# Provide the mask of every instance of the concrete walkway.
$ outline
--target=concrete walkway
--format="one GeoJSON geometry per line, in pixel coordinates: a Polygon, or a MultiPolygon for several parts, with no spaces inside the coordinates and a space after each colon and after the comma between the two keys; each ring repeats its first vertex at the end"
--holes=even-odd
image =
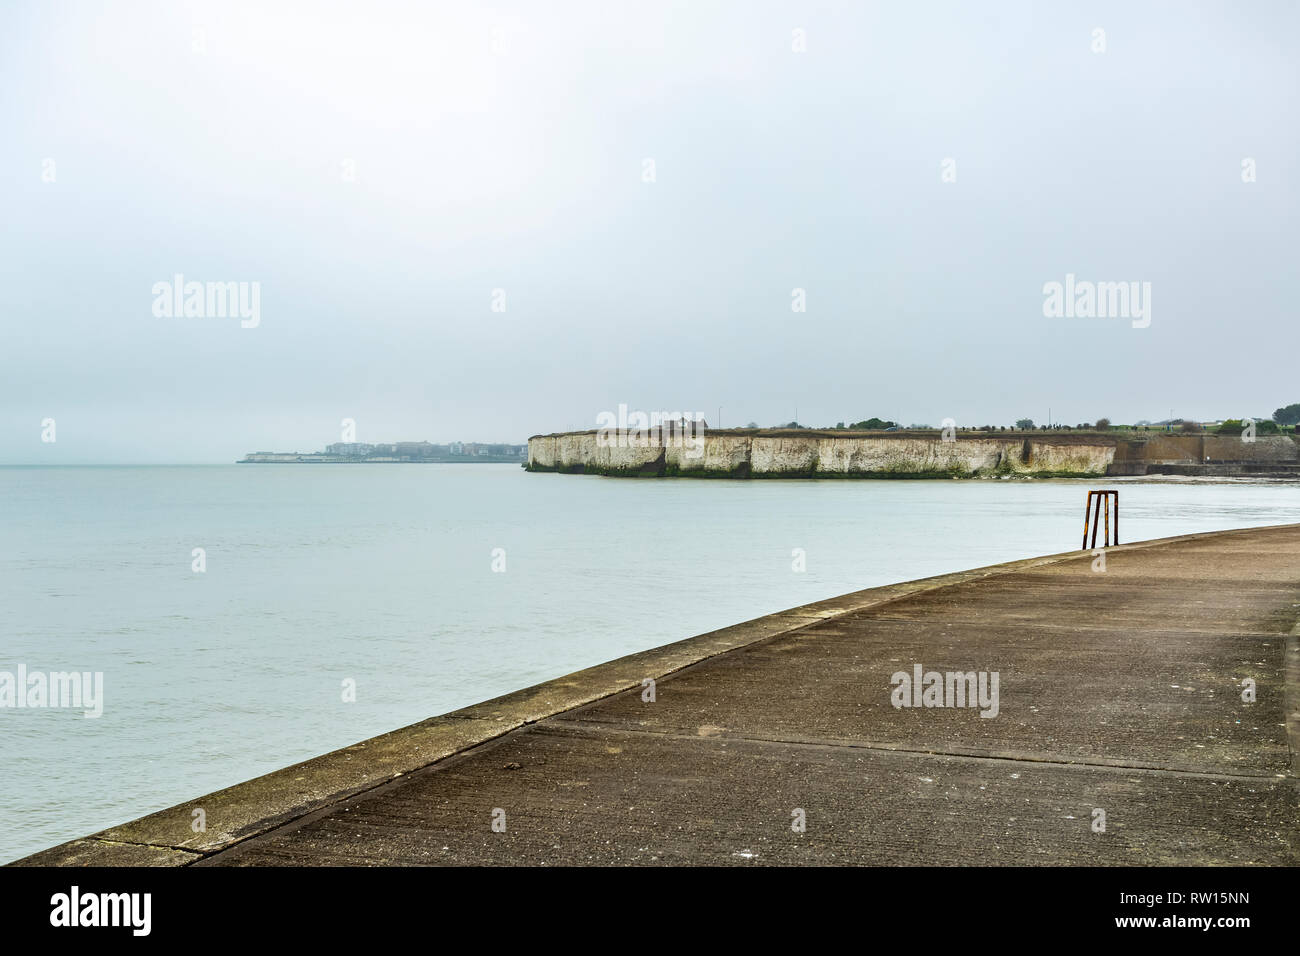
{"type": "Polygon", "coordinates": [[[1239,864],[1300,864],[1296,745],[1300,661],[1295,630],[1300,614],[1300,525],[1190,536],[1109,549],[1104,572],[1094,570],[1090,552],[1056,556],[849,595],[618,661],[360,745],[32,857],[26,863],[145,863],[217,865],[424,864],[1239,864]],[[924,671],[998,674],[997,709],[974,707],[895,707],[893,675],[918,666],[924,671]],[[188,826],[194,807],[204,807],[213,831],[195,835],[188,826]],[[1245,681],[1254,681],[1254,702],[1242,701],[1245,681]],[[656,679],[651,702],[641,679],[656,679]]]}

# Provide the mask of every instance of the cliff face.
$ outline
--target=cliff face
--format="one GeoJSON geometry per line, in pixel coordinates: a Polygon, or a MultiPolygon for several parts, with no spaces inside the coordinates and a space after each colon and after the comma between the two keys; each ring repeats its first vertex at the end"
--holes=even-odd
{"type": "Polygon", "coordinates": [[[996,434],[958,433],[955,441],[944,442],[936,432],[865,433],[723,431],[683,439],[670,436],[666,444],[649,439],[619,444],[598,443],[596,431],[537,436],[529,439],[529,470],[636,476],[762,477],[964,477],[993,475],[1082,476],[1165,474],[1213,476],[1268,475],[1300,479],[1300,444],[1289,435],[1259,436],[1252,443],[1230,435],[1130,434],[996,434]]]}
{"type": "Polygon", "coordinates": [[[600,474],[756,477],[771,476],[968,476],[994,474],[1050,475],[1104,475],[1115,456],[1116,443],[1105,439],[1057,441],[1047,438],[962,437],[945,443],[937,437],[856,437],[739,435],[707,432],[697,444],[651,443],[603,447],[592,432],[533,437],[529,442],[528,469],[542,471],[578,471],[600,474]]]}

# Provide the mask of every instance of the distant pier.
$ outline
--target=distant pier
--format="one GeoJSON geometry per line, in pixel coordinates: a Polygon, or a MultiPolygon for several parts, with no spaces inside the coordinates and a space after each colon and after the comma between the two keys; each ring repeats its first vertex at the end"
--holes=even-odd
{"type": "Polygon", "coordinates": [[[1297,760],[1300,726],[1300,524],[1178,537],[1111,548],[1036,558],[849,594],[632,655],[405,728],[28,857],[20,865],[624,864],[1151,865],[1296,865],[1300,860],[1297,760]],[[206,815],[206,831],[191,828],[197,807],[206,815]]]}

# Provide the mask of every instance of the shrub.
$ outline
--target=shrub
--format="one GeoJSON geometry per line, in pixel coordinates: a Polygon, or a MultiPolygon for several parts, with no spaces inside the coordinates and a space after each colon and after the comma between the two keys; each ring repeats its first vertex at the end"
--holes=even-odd
{"type": "MultiPolygon", "coordinates": [[[[1244,429],[1243,420],[1226,420],[1214,430],[1216,435],[1238,436],[1244,429]]],[[[1275,422],[1266,420],[1256,420],[1255,425],[1257,435],[1279,434],[1282,430],[1275,422]]]]}

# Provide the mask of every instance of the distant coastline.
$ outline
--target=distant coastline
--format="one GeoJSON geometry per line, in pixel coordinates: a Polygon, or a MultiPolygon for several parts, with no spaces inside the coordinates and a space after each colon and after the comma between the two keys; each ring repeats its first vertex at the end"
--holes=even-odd
{"type": "Polygon", "coordinates": [[[527,445],[467,442],[454,442],[442,445],[422,441],[379,444],[344,442],[328,445],[324,451],[310,452],[251,452],[235,463],[479,463],[519,463],[527,461],[527,445]]]}

